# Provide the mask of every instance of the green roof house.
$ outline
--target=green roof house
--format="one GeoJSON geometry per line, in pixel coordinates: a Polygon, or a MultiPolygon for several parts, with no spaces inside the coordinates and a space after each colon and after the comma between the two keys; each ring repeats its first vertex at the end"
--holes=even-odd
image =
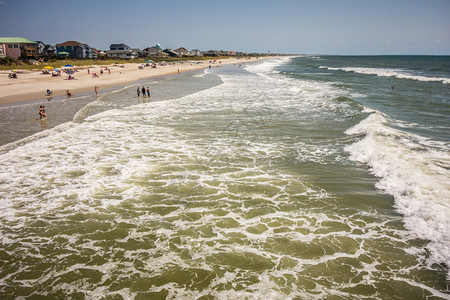
{"type": "Polygon", "coordinates": [[[34,41],[21,37],[0,37],[0,57],[21,58],[32,58],[38,56],[38,44],[34,41]]]}

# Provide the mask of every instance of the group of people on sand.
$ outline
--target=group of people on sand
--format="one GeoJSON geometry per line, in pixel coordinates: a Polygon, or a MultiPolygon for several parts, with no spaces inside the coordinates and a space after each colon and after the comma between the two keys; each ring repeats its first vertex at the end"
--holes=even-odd
{"type": "Polygon", "coordinates": [[[145,97],[147,93],[147,97],[151,98],[151,92],[149,87],[147,85],[147,88],[146,88],[143,86],[141,90],[138,86],[137,89],[137,96],[139,97],[141,93],[142,90],[142,96],[145,97]]]}
{"type": "MultiPolygon", "coordinates": [[[[91,77],[96,78],[101,77],[95,72],[90,73],[92,72],[90,72],[90,68],[87,69],[88,74],[90,74],[93,76],[91,77]]],[[[109,72],[107,73],[109,74],[111,73],[111,69],[107,67],[104,69],[109,72]]],[[[104,71],[102,67],[100,70],[100,75],[103,75],[104,73],[104,71]]]]}

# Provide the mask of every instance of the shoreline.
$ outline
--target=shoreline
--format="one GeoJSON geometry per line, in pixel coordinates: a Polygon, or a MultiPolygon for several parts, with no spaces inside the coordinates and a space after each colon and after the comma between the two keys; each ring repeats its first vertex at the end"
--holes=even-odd
{"type": "Polygon", "coordinates": [[[190,71],[231,64],[244,64],[250,62],[260,61],[268,58],[263,57],[261,58],[238,58],[221,59],[214,62],[204,61],[187,61],[172,63],[163,66],[157,65],[157,68],[145,67],[139,70],[140,63],[128,63],[128,64],[108,66],[104,65],[98,65],[78,67],[75,66],[71,69],[76,70],[72,76],[76,78],[75,80],[67,80],[68,75],[64,73],[60,76],[54,77],[50,74],[42,74],[42,70],[24,71],[18,74],[18,78],[12,79],[7,77],[10,71],[0,71],[0,88],[2,92],[0,96],[0,106],[2,107],[33,102],[37,100],[41,100],[46,98],[46,90],[49,89],[53,92],[53,97],[60,97],[65,95],[68,89],[74,95],[85,94],[90,92],[94,93],[95,86],[99,86],[99,93],[117,86],[121,86],[147,78],[175,74],[190,71]],[[91,73],[96,73],[100,77],[93,77],[91,73]],[[111,72],[104,70],[107,66],[111,72]],[[99,72],[103,68],[103,75],[99,72]]]}

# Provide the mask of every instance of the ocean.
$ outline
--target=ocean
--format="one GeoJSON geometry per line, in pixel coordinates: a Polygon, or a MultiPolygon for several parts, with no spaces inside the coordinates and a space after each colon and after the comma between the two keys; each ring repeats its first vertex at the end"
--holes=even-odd
{"type": "Polygon", "coordinates": [[[0,204],[0,299],[450,299],[450,57],[420,56],[297,56],[276,58],[239,65],[215,65],[210,69],[142,80],[137,83],[102,92],[98,99],[91,93],[0,108],[0,204]],[[137,98],[136,87],[151,86],[153,98],[137,98]],[[36,120],[39,104],[47,105],[47,121],[36,120]]]}

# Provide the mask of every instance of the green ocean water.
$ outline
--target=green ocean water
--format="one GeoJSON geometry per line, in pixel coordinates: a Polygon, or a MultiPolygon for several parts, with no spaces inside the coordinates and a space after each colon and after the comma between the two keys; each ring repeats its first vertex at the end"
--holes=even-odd
{"type": "MultiPolygon", "coordinates": [[[[23,139],[6,143],[0,149],[0,231],[0,294],[3,299],[422,299],[449,299],[449,212],[448,100],[449,58],[407,57],[308,57],[275,59],[242,67],[233,65],[138,83],[152,86],[152,99],[135,98],[135,85],[105,93],[95,102],[88,95],[77,102],[53,101],[49,110],[67,116],[74,115],[73,121],[50,124],[43,130],[39,121],[23,126],[23,139]]],[[[19,114],[35,104],[7,109],[9,114],[19,114]]]]}

